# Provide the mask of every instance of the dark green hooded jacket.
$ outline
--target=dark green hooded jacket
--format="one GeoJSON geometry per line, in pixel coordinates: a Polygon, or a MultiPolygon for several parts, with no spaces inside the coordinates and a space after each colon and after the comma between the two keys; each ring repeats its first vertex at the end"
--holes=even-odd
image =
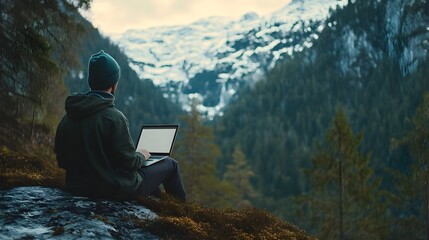
{"type": "Polygon", "coordinates": [[[114,96],[106,92],[92,91],[85,94],[72,95],[67,98],[65,104],[66,114],[61,121],[57,129],[55,140],[55,149],[58,165],[66,170],[65,184],[68,189],[74,192],[90,195],[97,195],[117,197],[125,197],[134,195],[142,180],[141,176],[137,172],[144,160],[144,156],[137,152],[130,136],[128,122],[124,115],[114,107],[114,96]]]}

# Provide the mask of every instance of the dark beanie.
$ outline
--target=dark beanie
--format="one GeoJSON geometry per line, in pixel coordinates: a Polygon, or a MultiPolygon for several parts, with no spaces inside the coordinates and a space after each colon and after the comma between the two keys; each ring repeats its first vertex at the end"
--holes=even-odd
{"type": "Polygon", "coordinates": [[[118,82],[121,73],[120,68],[118,64],[115,59],[108,54],[101,50],[100,52],[92,55],[89,60],[88,69],[88,84],[92,90],[104,90],[109,88],[118,82]]]}

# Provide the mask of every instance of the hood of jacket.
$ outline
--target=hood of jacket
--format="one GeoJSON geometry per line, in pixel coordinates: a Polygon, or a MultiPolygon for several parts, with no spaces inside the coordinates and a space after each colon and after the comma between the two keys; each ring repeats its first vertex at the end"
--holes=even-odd
{"type": "Polygon", "coordinates": [[[82,94],[74,94],[68,97],[65,102],[65,109],[69,117],[76,120],[83,119],[88,117],[103,109],[108,108],[114,107],[114,101],[115,99],[113,95],[109,93],[100,91],[92,91],[82,94]]]}

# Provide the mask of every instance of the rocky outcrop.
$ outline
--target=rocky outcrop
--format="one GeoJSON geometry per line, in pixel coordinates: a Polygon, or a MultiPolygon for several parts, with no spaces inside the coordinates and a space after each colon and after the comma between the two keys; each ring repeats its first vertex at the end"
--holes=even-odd
{"type": "Polygon", "coordinates": [[[73,196],[59,189],[40,187],[21,187],[8,190],[0,191],[0,239],[45,239],[54,237],[61,239],[151,239],[157,239],[158,238],[135,226],[132,219],[152,219],[156,217],[156,214],[144,207],[132,201],[118,201],[102,199],[95,199],[73,196]]]}

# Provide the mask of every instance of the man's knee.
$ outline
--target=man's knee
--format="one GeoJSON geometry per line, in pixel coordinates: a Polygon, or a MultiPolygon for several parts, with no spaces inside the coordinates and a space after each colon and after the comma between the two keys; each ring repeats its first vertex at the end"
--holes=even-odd
{"type": "Polygon", "coordinates": [[[172,165],[174,169],[178,169],[179,165],[178,167],[178,162],[174,159],[170,157],[167,158],[168,160],[172,165]]]}

